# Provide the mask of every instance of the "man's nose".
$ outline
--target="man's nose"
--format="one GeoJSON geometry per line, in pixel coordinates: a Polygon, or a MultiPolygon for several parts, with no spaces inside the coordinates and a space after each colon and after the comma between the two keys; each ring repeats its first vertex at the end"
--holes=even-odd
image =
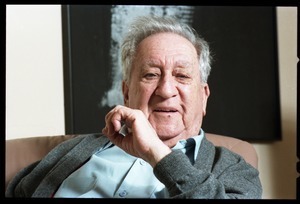
{"type": "Polygon", "coordinates": [[[178,94],[177,85],[176,81],[173,76],[163,76],[159,81],[156,89],[155,94],[160,96],[164,98],[170,98],[176,96],[178,94]]]}

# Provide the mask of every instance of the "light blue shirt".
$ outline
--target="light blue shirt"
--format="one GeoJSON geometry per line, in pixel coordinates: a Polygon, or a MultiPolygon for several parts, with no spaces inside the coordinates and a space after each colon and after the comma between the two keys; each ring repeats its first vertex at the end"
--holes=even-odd
{"type": "MultiPolygon", "coordinates": [[[[53,197],[86,198],[164,198],[168,197],[168,193],[164,185],[155,176],[151,165],[140,158],[135,157],[128,154],[118,147],[109,142],[92,156],[86,163],[66,178],[53,197]]],[[[201,128],[201,134],[197,136],[192,137],[195,141],[195,148],[193,158],[195,161],[204,133],[201,128]]],[[[174,150],[180,149],[185,153],[187,140],[181,140],[171,149],[174,150]]]]}

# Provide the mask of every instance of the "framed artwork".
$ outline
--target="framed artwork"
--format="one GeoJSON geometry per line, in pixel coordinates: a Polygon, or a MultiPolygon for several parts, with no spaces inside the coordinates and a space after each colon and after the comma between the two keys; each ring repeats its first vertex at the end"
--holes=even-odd
{"type": "Polygon", "coordinates": [[[208,100],[207,114],[204,119],[202,128],[207,132],[230,136],[250,141],[272,141],[281,139],[281,127],[279,94],[277,44],[276,21],[276,11],[274,6],[246,6],[192,6],[110,5],[63,5],[62,10],[64,69],[65,113],[66,121],[66,134],[76,134],[100,132],[104,126],[104,118],[106,114],[114,105],[123,104],[121,88],[120,45],[123,35],[126,31],[127,26],[134,17],[141,15],[172,15],[189,24],[196,29],[201,36],[209,43],[213,55],[212,69],[208,82],[211,94],[208,100]]]}

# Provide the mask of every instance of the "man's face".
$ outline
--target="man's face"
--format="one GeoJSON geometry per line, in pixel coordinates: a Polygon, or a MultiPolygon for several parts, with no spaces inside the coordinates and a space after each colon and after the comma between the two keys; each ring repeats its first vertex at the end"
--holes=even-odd
{"type": "Polygon", "coordinates": [[[139,44],[136,56],[133,62],[129,84],[127,86],[123,81],[124,104],[129,107],[142,110],[148,119],[162,141],[171,146],[175,145],[179,139],[185,139],[198,134],[202,123],[202,119],[206,112],[206,105],[209,94],[209,86],[205,83],[201,83],[199,67],[196,50],[190,42],[184,38],[178,35],[170,33],[160,33],[148,37],[139,44]]]}

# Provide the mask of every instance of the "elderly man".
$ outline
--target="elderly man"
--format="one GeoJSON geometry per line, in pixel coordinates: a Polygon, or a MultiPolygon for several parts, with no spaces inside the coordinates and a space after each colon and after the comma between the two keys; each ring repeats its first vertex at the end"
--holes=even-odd
{"type": "Polygon", "coordinates": [[[223,147],[216,147],[206,139],[205,132],[201,127],[203,118],[206,113],[207,100],[210,93],[207,81],[210,71],[210,57],[208,44],[190,27],[172,18],[167,18],[151,16],[141,16],[132,23],[122,45],[123,81],[122,88],[124,99],[124,105],[118,105],[107,114],[105,119],[106,124],[101,133],[82,135],[61,144],[55,148],[43,159],[22,170],[8,186],[6,195],[10,197],[53,197],[125,198],[186,198],[209,199],[256,199],[261,198],[262,188],[259,178],[259,172],[240,156],[223,147]]]}

